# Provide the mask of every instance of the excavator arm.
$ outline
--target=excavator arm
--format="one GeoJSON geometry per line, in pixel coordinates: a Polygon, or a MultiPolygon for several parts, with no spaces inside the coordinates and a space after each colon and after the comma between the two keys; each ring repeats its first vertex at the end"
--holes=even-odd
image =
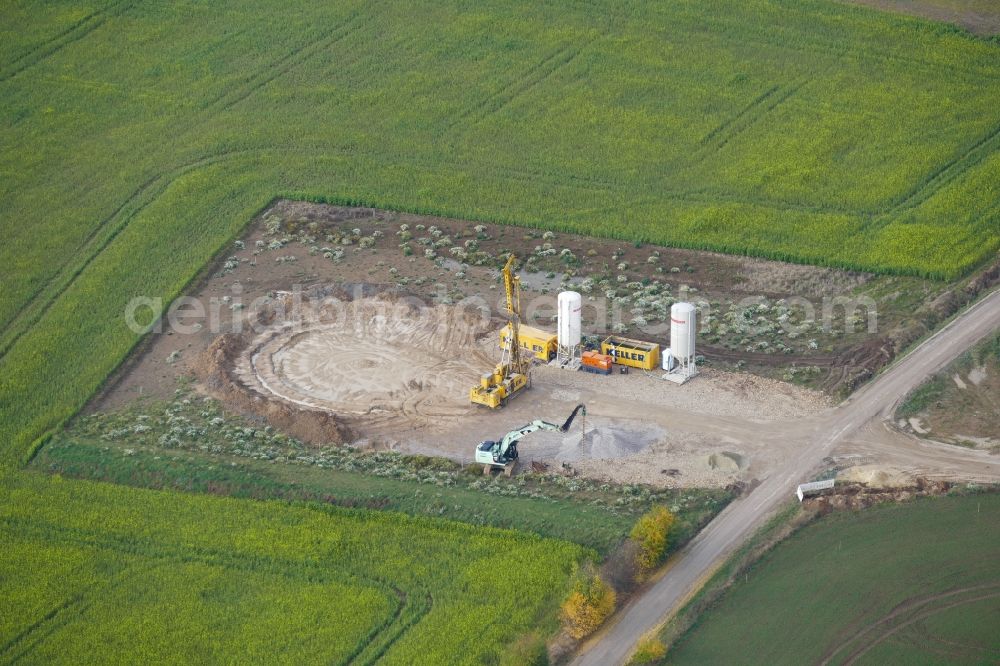
{"type": "Polygon", "coordinates": [[[580,404],[576,406],[576,407],[564,423],[560,429],[561,432],[565,432],[569,430],[574,420],[578,414],[582,411],[583,415],[586,416],[586,408],[584,404],[580,404]]]}
{"type": "Polygon", "coordinates": [[[518,459],[517,443],[527,435],[540,430],[559,432],[567,432],[578,414],[582,412],[585,416],[586,412],[585,405],[580,404],[573,411],[564,423],[560,425],[541,420],[537,420],[509,432],[499,441],[486,441],[480,444],[476,452],[476,461],[480,463],[503,465],[518,459]]]}
{"type": "Polygon", "coordinates": [[[508,432],[502,439],[498,448],[494,453],[494,462],[499,462],[505,460],[516,458],[516,445],[522,438],[531,433],[542,430],[556,431],[560,433],[561,429],[559,425],[540,420],[536,420],[518,429],[508,432]]]}

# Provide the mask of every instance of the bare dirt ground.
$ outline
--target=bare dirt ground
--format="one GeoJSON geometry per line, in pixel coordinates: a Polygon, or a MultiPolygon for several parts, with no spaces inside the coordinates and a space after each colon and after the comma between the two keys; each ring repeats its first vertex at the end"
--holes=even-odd
{"type": "Polygon", "coordinates": [[[497,412],[468,404],[468,390],[499,358],[495,335],[500,322],[445,305],[418,307],[396,296],[375,296],[323,308],[320,299],[306,301],[295,323],[276,319],[249,339],[230,369],[232,378],[258,397],[334,414],[359,445],[443,456],[470,463],[475,444],[537,419],[561,423],[578,403],[587,405],[587,415],[568,433],[536,433],[522,447],[522,461],[571,466],[589,477],[666,486],[725,486],[739,478],[759,455],[764,462],[778,451],[772,441],[765,447],[726,434],[779,421],[797,419],[828,407],[828,401],[818,393],[774,380],[710,369],[683,387],[662,381],[657,374],[633,373],[596,376],[539,365],[532,370],[532,388],[497,412]]]}
{"type": "Polygon", "coordinates": [[[307,442],[349,441],[376,449],[390,448],[469,461],[475,445],[537,418],[561,423],[577,403],[587,404],[588,416],[568,434],[537,433],[521,447],[524,462],[566,463],[590,477],[667,486],[718,486],[761,478],[797,450],[802,438],[793,435],[833,403],[821,393],[777,379],[791,367],[815,369],[834,386],[870,371],[893,356],[899,330],[915,336],[960,287],[667,248],[624,246],[614,241],[378,211],[280,201],[264,212],[228,256],[221,257],[192,295],[195,304],[179,308],[161,334],[151,336],[90,409],[108,410],[136,399],[167,396],[176,389],[178,377],[199,377],[202,389],[221,397],[232,410],[263,418],[307,442]],[[662,381],[657,373],[597,376],[538,366],[532,373],[533,387],[500,412],[474,408],[467,401],[468,390],[499,358],[497,335],[501,302],[497,268],[509,250],[526,259],[522,277],[531,323],[552,329],[555,292],[566,286],[591,287],[585,306],[585,330],[605,334],[616,322],[601,317],[600,307],[625,309],[619,330],[668,344],[657,320],[676,299],[693,299],[712,320],[698,335],[714,342],[698,348],[710,357],[700,376],[681,387],[662,381]],[[780,304],[785,297],[824,298],[862,293],[879,305],[879,332],[813,327],[802,337],[779,327],[780,319],[798,316],[780,304]],[[731,306],[748,294],[765,303],[747,318],[756,327],[741,327],[742,311],[731,306]],[[725,355],[754,357],[756,374],[730,371],[725,355]],[[647,323],[637,331],[636,315],[647,323]]]}
{"type": "Polygon", "coordinates": [[[1000,33],[1000,4],[993,0],[846,0],[856,4],[861,4],[888,11],[906,14],[957,25],[976,35],[988,36],[1000,33]]]}
{"type": "Polygon", "coordinates": [[[934,440],[964,447],[1000,453],[1000,352],[1000,339],[995,336],[984,344],[963,355],[913,393],[897,412],[896,426],[904,432],[922,439],[934,440]]]}
{"type": "Polygon", "coordinates": [[[137,354],[102,401],[104,407],[145,394],[171,393],[175,376],[222,332],[231,329],[254,301],[282,291],[335,284],[341,286],[350,298],[389,290],[433,304],[452,304],[479,295],[495,313],[502,307],[502,290],[498,288],[498,268],[511,250],[524,262],[521,272],[527,323],[554,330],[555,294],[563,287],[584,291],[584,330],[599,336],[616,331],[667,345],[669,304],[684,299],[698,306],[699,327],[698,350],[713,367],[747,372],[841,394],[871,374],[978,293],[1000,279],[1000,263],[953,285],[905,277],[881,276],[694,251],[626,244],[611,240],[376,210],[278,200],[262,213],[230,253],[219,258],[194,293],[207,312],[180,318],[189,325],[182,335],[169,329],[146,343],[147,355],[137,354]],[[875,333],[868,332],[869,308],[847,313],[843,300],[868,298],[877,312],[875,333]],[[831,316],[823,320],[824,304],[831,316]]]}

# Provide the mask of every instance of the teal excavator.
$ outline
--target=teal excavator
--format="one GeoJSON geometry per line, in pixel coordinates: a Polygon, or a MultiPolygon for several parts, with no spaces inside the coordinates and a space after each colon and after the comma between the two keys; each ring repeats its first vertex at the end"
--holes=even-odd
{"type": "Polygon", "coordinates": [[[503,469],[508,477],[512,474],[517,463],[518,454],[517,443],[528,434],[541,430],[545,430],[563,433],[567,432],[578,414],[586,415],[585,405],[579,404],[562,425],[555,424],[541,420],[535,420],[520,428],[510,431],[499,441],[486,440],[477,446],[475,454],[475,462],[483,465],[484,474],[488,474],[495,469],[503,469]]]}

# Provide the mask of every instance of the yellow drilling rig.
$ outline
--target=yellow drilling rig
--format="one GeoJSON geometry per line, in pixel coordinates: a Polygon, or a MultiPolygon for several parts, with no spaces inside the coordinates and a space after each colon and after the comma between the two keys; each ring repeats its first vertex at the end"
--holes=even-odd
{"type": "Polygon", "coordinates": [[[479,384],[470,389],[470,399],[472,403],[493,408],[502,407],[511,397],[529,386],[529,362],[522,357],[519,341],[520,313],[520,278],[514,274],[515,257],[512,253],[502,270],[502,275],[505,288],[507,309],[509,317],[510,342],[503,350],[500,362],[491,373],[484,374],[481,378],[479,384]]]}

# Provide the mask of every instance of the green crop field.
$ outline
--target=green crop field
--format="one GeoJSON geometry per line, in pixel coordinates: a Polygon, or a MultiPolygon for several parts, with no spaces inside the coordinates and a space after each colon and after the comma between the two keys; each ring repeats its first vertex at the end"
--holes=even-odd
{"type": "Polygon", "coordinates": [[[388,512],[312,508],[134,489],[21,472],[3,483],[0,505],[0,661],[38,663],[132,661],[163,663],[219,662],[368,663],[495,663],[518,635],[553,624],[556,606],[565,594],[572,564],[585,555],[580,546],[516,532],[468,526],[437,519],[418,519],[388,512]]]}
{"type": "Polygon", "coordinates": [[[73,413],[134,344],[136,336],[119,324],[124,305],[134,294],[175,296],[206,261],[275,195],[294,195],[513,222],[812,262],[945,277],[965,272],[1000,248],[1000,151],[1000,58],[997,43],[917,20],[824,1],[621,3],[491,3],[480,5],[347,2],[289,9],[285,3],[49,4],[39,13],[28,3],[5,4],[0,106],[0,203],[8,239],[0,248],[5,293],[0,305],[0,435],[23,453],[35,437],[73,413]]]}
{"type": "Polygon", "coordinates": [[[839,663],[886,664],[995,663],[1000,657],[1000,635],[996,632],[1000,595],[1000,494],[923,499],[909,504],[878,507],[859,513],[836,513],[802,529],[763,558],[708,610],[666,658],[669,664],[750,663],[768,664],[839,663]]]}
{"type": "Polygon", "coordinates": [[[41,8],[15,1],[0,9],[4,40],[0,57],[0,206],[7,236],[0,248],[4,293],[0,306],[0,436],[23,455],[35,438],[74,412],[133,346],[137,337],[120,324],[124,304],[135,295],[172,297],[261,207],[280,194],[511,222],[810,262],[942,277],[956,276],[993,255],[1000,246],[1000,108],[1000,45],[946,27],[824,0],[717,2],[667,3],[432,3],[329,3],[289,9],[286,3],[47,3],[41,8]]]}
{"type": "Polygon", "coordinates": [[[316,637],[330,661],[381,654],[399,662],[432,661],[445,654],[492,660],[504,640],[532,625],[562,587],[577,546],[407,518],[308,510],[49,479],[19,470],[50,433],[78,411],[139,341],[123,322],[124,305],[134,296],[173,298],[275,196],[292,196],[522,224],[807,262],[947,279],[966,273],[1000,248],[999,45],[946,27],[823,0],[632,2],[335,3],[62,1],[35,3],[13,0],[0,6],[0,273],[0,488],[4,525],[3,656],[106,657],[115,647],[114,626],[137,627],[129,648],[154,661],[190,648],[206,655],[241,649],[249,660],[263,648],[296,660],[303,632],[316,637]],[[509,565],[508,555],[523,578],[501,591],[482,575],[509,565]],[[334,640],[324,631],[346,598],[361,600],[334,640]],[[261,609],[258,627],[234,613],[233,606],[261,609]],[[189,623],[199,614],[212,620],[192,633],[189,623]],[[153,609],[146,621],[127,609],[153,609]]]}

